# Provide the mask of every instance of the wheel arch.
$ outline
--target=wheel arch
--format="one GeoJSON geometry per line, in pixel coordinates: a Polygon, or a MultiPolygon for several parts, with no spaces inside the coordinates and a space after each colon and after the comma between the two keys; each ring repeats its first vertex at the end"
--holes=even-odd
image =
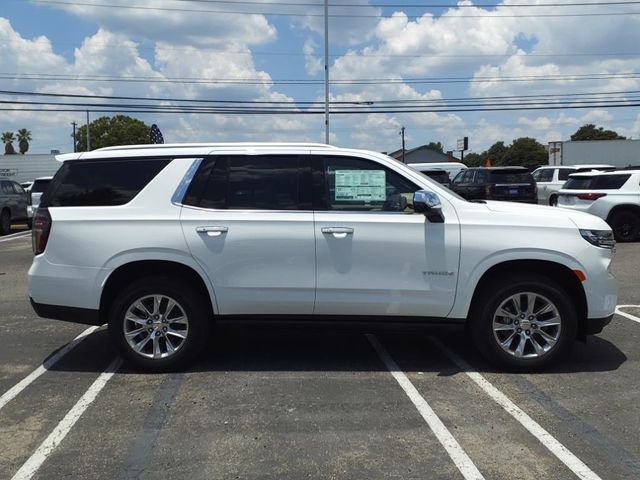
{"type": "Polygon", "coordinates": [[[640,217],[640,205],[634,204],[630,204],[624,203],[626,204],[615,205],[609,212],[606,220],[608,224],[616,213],[623,211],[630,211],[634,213],[640,217]]]}
{"type": "Polygon", "coordinates": [[[578,325],[577,338],[581,340],[586,339],[588,306],[585,291],[576,274],[568,267],[559,263],[547,260],[510,260],[493,265],[483,273],[475,288],[470,305],[468,319],[472,316],[483,296],[484,291],[490,287],[495,279],[502,275],[517,272],[535,273],[553,280],[567,293],[575,306],[578,319],[578,325]]]}
{"type": "Polygon", "coordinates": [[[167,260],[138,260],[122,264],[110,273],[105,281],[100,298],[99,310],[101,323],[106,323],[110,307],[122,286],[144,277],[162,275],[168,275],[182,279],[189,284],[205,298],[210,309],[211,317],[215,314],[215,305],[213,296],[203,276],[193,268],[183,263],[167,260]]]}

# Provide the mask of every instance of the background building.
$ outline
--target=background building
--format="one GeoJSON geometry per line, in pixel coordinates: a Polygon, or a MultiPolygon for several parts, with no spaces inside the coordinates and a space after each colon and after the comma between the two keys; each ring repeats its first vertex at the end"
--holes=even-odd
{"type": "Polygon", "coordinates": [[[54,175],[58,169],[62,164],[55,160],[55,154],[16,154],[14,155],[0,155],[0,178],[12,180],[19,183],[31,181],[38,177],[49,176],[54,175]]]}
{"type": "MultiPolygon", "coordinates": [[[[405,150],[404,157],[406,163],[427,163],[450,162],[459,162],[459,159],[444,153],[439,152],[427,147],[427,145],[423,145],[412,149],[405,150]]],[[[402,149],[389,153],[389,156],[402,161],[402,149]]]]}

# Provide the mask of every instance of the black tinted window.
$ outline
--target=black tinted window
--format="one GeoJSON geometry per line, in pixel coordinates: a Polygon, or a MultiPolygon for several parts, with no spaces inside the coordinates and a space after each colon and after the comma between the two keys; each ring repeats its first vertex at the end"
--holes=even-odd
{"type": "Polygon", "coordinates": [[[575,169],[561,168],[559,171],[558,176],[558,180],[562,181],[566,181],[571,173],[575,173],[576,171],[575,169]]]}
{"type": "Polygon", "coordinates": [[[1,183],[0,181],[0,193],[7,194],[12,194],[14,193],[10,183],[6,181],[2,181],[1,183]]]}
{"type": "Polygon", "coordinates": [[[543,169],[539,171],[539,173],[535,179],[536,181],[541,182],[551,182],[553,178],[553,176],[554,170],[552,169],[546,168],[548,169],[543,169]]]}
{"type": "Polygon", "coordinates": [[[618,189],[622,187],[630,177],[630,175],[599,175],[597,176],[580,176],[570,177],[563,187],[564,189],[587,190],[595,190],[618,189]]]}
{"type": "Polygon", "coordinates": [[[474,183],[487,183],[489,180],[489,175],[487,171],[479,170],[475,173],[474,183]]]}
{"type": "Polygon", "coordinates": [[[326,157],[324,162],[325,190],[326,203],[329,210],[370,211],[410,211],[410,206],[413,202],[413,193],[420,188],[397,173],[373,161],[350,157],[326,157]]]}
{"type": "Polygon", "coordinates": [[[423,171],[422,173],[430,178],[431,178],[442,184],[449,184],[450,180],[448,174],[444,171],[423,171]]]}
{"type": "Polygon", "coordinates": [[[310,180],[310,169],[302,165],[300,157],[296,155],[261,155],[259,156],[237,156],[219,157],[205,160],[187,192],[184,203],[204,208],[221,209],[299,210],[311,210],[311,187],[303,179],[308,172],[310,180]]]}
{"type": "Polygon", "coordinates": [[[108,160],[85,160],[65,162],[56,175],[50,186],[45,192],[41,202],[41,206],[106,206],[123,205],[133,199],[170,161],[169,159],[110,159],[108,160]]]}
{"type": "Polygon", "coordinates": [[[531,173],[525,170],[510,170],[506,169],[504,170],[495,170],[491,171],[491,181],[498,184],[503,183],[534,183],[531,173]]]}
{"type": "Polygon", "coordinates": [[[44,192],[47,187],[50,184],[51,180],[49,179],[45,179],[47,180],[41,179],[43,180],[35,180],[32,186],[31,191],[33,193],[39,193],[44,192]]]}

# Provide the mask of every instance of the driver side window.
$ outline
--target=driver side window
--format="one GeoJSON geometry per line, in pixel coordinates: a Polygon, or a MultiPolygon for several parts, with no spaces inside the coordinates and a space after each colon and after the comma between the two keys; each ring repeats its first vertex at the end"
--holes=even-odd
{"type": "Polygon", "coordinates": [[[337,211],[380,211],[413,213],[413,193],[421,188],[397,173],[373,161],[350,157],[325,157],[323,166],[325,197],[328,210],[337,211]]]}

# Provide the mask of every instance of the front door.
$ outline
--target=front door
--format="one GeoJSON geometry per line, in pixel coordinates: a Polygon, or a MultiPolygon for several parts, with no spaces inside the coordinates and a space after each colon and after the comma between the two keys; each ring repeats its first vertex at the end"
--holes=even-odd
{"type": "Polygon", "coordinates": [[[181,215],[182,228],[192,255],[207,273],[213,285],[219,315],[235,315],[312,314],[315,292],[315,251],[310,179],[310,167],[304,167],[305,157],[297,155],[221,155],[203,161],[186,194],[181,215]]]}
{"type": "Polygon", "coordinates": [[[316,211],[315,227],[317,264],[317,293],[314,313],[319,315],[408,316],[445,317],[454,303],[458,267],[459,245],[459,225],[453,207],[443,199],[444,223],[430,223],[423,214],[414,214],[411,204],[414,192],[421,188],[397,172],[370,159],[354,157],[324,155],[313,158],[314,168],[321,168],[322,208],[316,211]]]}

